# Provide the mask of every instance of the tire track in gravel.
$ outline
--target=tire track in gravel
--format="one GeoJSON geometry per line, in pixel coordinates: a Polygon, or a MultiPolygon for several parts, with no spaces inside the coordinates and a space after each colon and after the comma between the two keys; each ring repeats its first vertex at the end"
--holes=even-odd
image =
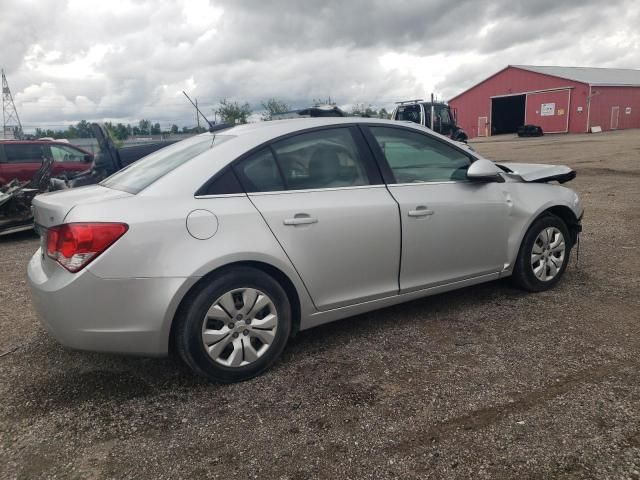
{"type": "Polygon", "coordinates": [[[397,443],[384,449],[392,452],[399,451],[412,451],[415,447],[438,441],[460,430],[471,431],[476,431],[501,421],[514,414],[524,412],[563,395],[584,384],[598,382],[626,367],[638,369],[638,363],[627,361],[619,361],[580,371],[566,377],[555,383],[550,384],[543,388],[526,393],[510,403],[481,408],[464,415],[452,418],[424,430],[410,433],[397,443]]]}

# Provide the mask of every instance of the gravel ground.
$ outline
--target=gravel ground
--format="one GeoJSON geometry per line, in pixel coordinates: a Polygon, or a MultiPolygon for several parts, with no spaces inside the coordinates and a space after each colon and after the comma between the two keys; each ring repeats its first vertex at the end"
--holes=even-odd
{"type": "Polygon", "coordinates": [[[505,137],[474,143],[476,149],[492,159],[571,164],[579,173],[571,185],[582,195],[586,208],[579,266],[574,256],[563,280],[553,292],[525,294],[500,281],[408,303],[303,332],[291,342],[280,362],[267,374],[245,383],[225,386],[208,384],[192,375],[176,360],[132,358],[70,351],[55,343],[36,322],[24,280],[26,263],[38,244],[32,233],[0,238],[0,478],[261,478],[272,479],[351,478],[640,479],[640,314],[639,277],[640,130],[595,135],[567,135],[528,139],[505,137]]]}

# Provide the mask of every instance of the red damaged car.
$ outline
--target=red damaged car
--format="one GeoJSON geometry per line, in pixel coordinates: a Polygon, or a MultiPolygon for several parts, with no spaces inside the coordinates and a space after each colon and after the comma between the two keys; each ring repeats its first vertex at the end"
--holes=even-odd
{"type": "Polygon", "coordinates": [[[31,180],[42,164],[44,158],[53,158],[52,176],[56,176],[66,173],[70,174],[88,170],[94,157],[92,153],[63,141],[40,139],[42,140],[8,140],[0,141],[0,187],[15,179],[22,181],[27,181],[31,180]]]}

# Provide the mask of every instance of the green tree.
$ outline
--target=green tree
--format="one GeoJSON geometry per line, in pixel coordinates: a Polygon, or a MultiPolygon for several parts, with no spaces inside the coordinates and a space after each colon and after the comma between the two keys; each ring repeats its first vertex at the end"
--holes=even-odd
{"type": "Polygon", "coordinates": [[[385,119],[389,119],[390,117],[390,115],[388,111],[383,107],[378,112],[378,118],[385,119]]]}
{"type": "Polygon", "coordinates": [[[151,123],[150,121],[145,119],[141,119],[138,124],[139,134],[142,135],[149,135],[151,132],[151,123]]]}
{"type": "Polygon", "coordinates": [[[162,133],[161,128],[159,123],[156,123],[151,126],[151,131],[149,132],[153,135],[159,135],[162,133]]]}
{"type": "Polygon", "coordinates": [[[239,102],[222,99],[220,105],[215,111],[221,119],[223,123],[236,124],[245,124],[252,112],[250,105],[246,101],[242,106],[239,102]]]}
{"type": "Polygon", "coordinates": [[[117,126],[115,126],[110,122],[104,122],[105,127],[107,131],[117,147],[119,148],[122,146],[124,138],[120,138],[118,131],[117,126]]]}
{"type": "Polygon", "coordinates": [[[172,124],[174,125],[171,125],[170,132],[172,134],[177,134],[179,132],[179,128],[176,124],[172,124]]]}
{"type": "MultiPolygon", "coordinates": [[[[61,138],[75,138],[74,136],[70,136],[69,130],[58,130],[48,129],[36,128],[35,132],[33,136],[34,138],[38,138],[49,137],[58,139],[61,138]]],[[[72,126],[69,128],[73,128],[73,131],[76,132],[76,128],[72,126]]]]}
{"type": "Polygon", "coordinates": [[[122,141],[126,140],[130,136],[128,127],[121,123],[117,123],[115,126],[110,123],[105,123],[106,127],[108,125],[109,132],[114,139],[122,141]]]}
{"type": "Polygon", "coordinates": [[[283,101],[279,100],[275,98],[270,98],[261,104],[265,111],[264,112],[261,117],[262,120],[267,121],[272,120],[274,115],[287,112],[291,109],[289,105],[283,101]]]}
{"type": "MultiPolygon", "coordinates": [[[[74,136],[78,138],[89,138],[93,137],[93,133],[91,129],[90,124],[86,120],[82,120],[77,123],[75,127],[74,136]]],[[[71,131],[71,127],[69,130],[71,131]]]]}
{"type": "Polygon", "coordinates": [[[378,112],[370,105],[361,104],[357,104],[353,105],[350,111],[350,116],[369,117],[378,117],[378,112]]]}

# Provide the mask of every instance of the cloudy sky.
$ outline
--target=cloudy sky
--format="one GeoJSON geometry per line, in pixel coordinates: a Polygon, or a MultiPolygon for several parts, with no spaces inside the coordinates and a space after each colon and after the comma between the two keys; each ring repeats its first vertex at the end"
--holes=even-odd
{"type": "Polygon", "coordinates": [[[5,69],[25,131],[37,126],[58,127],[80,119],[134,122],[143,117],[162,124],[194,125],[195,117],[180,91],[187,90],[209,114],[222,97],[249,103],[258,111],[262,100],[275,96],[298,108],[329,96],[344,108],[359,102],[391,108],[394,101],[428,96],[432,91],[445,100],[509,64],[557,65],[640,68],[640,1],[634,0],[609,2],[585,0],[421,0],[331,0],[323,1],[281,0],[202,0],[176,1],[124,0],[0,0],[0,66],[5,69]]]}

